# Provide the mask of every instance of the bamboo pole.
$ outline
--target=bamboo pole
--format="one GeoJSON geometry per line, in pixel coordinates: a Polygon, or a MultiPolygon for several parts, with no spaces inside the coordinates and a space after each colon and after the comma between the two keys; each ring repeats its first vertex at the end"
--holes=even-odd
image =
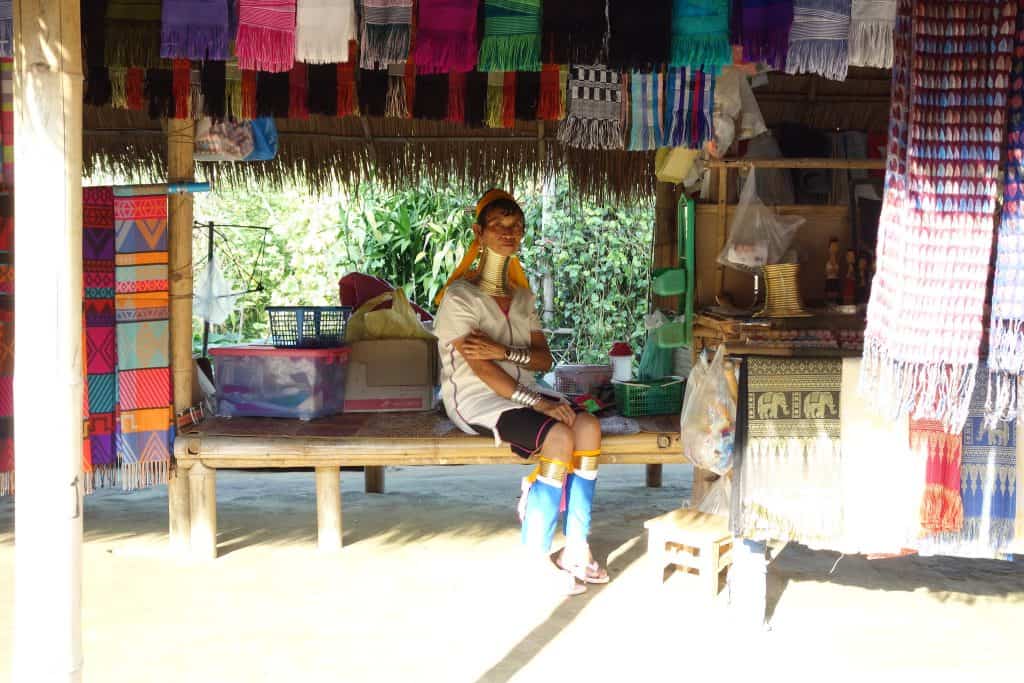
{"type": "Polygon", "coordinates": [[[15,505],[14,681],[81,681],[82,405],[82,209],[81,205],[82,73],[78,0],[16,0],[14,4],[14,65],[15,241],[18,249],[16,273],[14,419],[19,453],[15,505]]]}

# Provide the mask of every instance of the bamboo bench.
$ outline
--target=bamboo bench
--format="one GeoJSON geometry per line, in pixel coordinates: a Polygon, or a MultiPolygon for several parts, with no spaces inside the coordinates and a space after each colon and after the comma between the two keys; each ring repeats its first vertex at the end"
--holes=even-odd
{"type": "MultiPolygon", "coordinates": [[[[179,431],[174,448],[176,464],[169,481],[170,540],[173,548],[207,558],[216,558],[217,517],[216,512],[216,469],[313,468],[315,472],[317,509],[318,547],[324,551],[339,550],[342,544],[342,518],[340,484],[340,467],[364,466],[366,492],[383,493],[385,466],[480,464],[523,464],[522,460],[503,447],[495,448],[492,438],[464,434],[440,413],[405,413],[347,414],[309,422],[258,418],[209,419],[179,431]]],[[[662,464],[685,463],[681,450],[676,416],[640,419],[640,433],[604,436],[601,464],[647,464],[647,486],[660,486],[662,464]]]]}

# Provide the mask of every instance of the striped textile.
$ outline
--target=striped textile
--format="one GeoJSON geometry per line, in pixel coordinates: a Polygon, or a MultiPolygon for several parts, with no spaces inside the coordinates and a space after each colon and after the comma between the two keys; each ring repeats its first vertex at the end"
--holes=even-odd
{"type": "Polygon", "coordinates": [[[13,387],[14,361],[14,296],[13,229],[13,202],[10,195],[0,196],[0,496],[14,494],[13,387]]]}
{"type": "Polygon", "coordinates": [[[571,66],[568,87],[567,117],[559,126],[558,139],[567,146],[587,149],[622,149],[624,141],[622,121],[623,87],[621,74],[598,65],[590,66],[571,66]]]}
{"type": "Polygon", "coordinates": [[[173,434],[169,345],[167,219],[167,195],[121,196],[117,190],[114,197],[115,235],[115,296],[118,385],[117,448],[123,489],[133,489],[166,482],[173,434]]]}
{"type": "Polygon", "coordinates": [[[361,0],[362,13],[361,18],[360,67],[364,69],[386,69],[392,64],[406,63],[409,55],[411,43],[411,29],[413,14],[413,0],[361,0]]]}
{"type": "Polygon", "coordinates": [[[631,151],[649,151],[665,145],[664,123],[665,119],[665,97],[664,93],[665,81],[664,73],[660,71],[648,73],[636,72],[630,74],[630,134],[627,148],[631,151]]]}
{"type": "Polygon", "coordinates": [[[358,27],[354,0],[297,0],[296,29],[296,61],[314,64],[342,63],[349,60],[348,41],[356,39],[358,27]]]}
{"type": "Polygon", "coordinates": [[[714,138],[713,115],[715,88],[715,77],[700,70],[685,68],[673,68],[668,71],[666,90],[667,135],[666,142],[668,146],[700,149],[704,143],[714,138]]]}
{"type": "Polygon", "coordinates": [[[884,68],[891,68],[893,57],[893,30],[896,16],[897,0],[852,0],[849,46],[849,65],[884,68]]]}
{"type": "Polygon", "coordinates": [[[791,74],[812,73],[834,80],[845,80],[848,66],[848,44],[850,28],[851,0],[794,0],[792,25],[790,29],[786,68],[786,72],[791,74]]]}
{"type": "Polygon", "coordinates": [[[235,50],[238,60],[239,68],[245,70],[255,70],[278,73],[290,71],[294,63],[295,55],[296,0],[239,0],[239,22],[235,50]]]}
{"type": "Polygon", "coordinates": [[[480,48],[477,68],[481,71],[541,71],[541,0],[484,0],[484,33],[480,48]]]}
{"type": "Polygon", "coordinates": [[[13,0],[0,0],[0,57],[13,57],[13,0]]]}

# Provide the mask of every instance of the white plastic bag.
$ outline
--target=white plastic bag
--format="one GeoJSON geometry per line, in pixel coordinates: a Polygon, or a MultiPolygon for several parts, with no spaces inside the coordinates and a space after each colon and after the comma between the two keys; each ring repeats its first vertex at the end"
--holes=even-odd
{"type": "Polygon", "coordinates": [[[699,512],[725,517],[729,517],[730,513],[732,478],[733,473],[729,472],[715,480],[708,489],[703,498],[696,507],[699,512]]]}
{"type": "Polygon", "coordinates": [[[732,388],[735,376],[729,378],[726,373],[733,373],[731,365],[727,366],[722,346],[719,347],[711,364],[701,361],[690,373],[680,419],[681,439],[684,454],[693,465],[721,475],[729,471],[733,463],[733,450],[735,435],[736,399],[732,388]]]}
{"type": "Polygon", "coordinates": [[[744,183],[738,205],[731,223],[727,243],[717,259],[719,263],[741,270],[754,271],[766,265],[780,263],[797,230],[806,220],[801,216],[781,216],[762,202],[756,192],[756,173],[749,173],[744,183]]]}

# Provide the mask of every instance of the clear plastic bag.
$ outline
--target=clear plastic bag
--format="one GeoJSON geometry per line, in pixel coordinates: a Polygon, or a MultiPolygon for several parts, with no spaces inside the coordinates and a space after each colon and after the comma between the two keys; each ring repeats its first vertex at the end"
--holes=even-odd
{"type": "Polygon", "coordinates": [[[719,263],[740,270],[754,272],[766,265],[780,263],[796,232],[806,220],[801,216],[781,216],[762,202],[756,192],[756,173],[749,173],[744,183],[736,210],[730,225],[727,243],[717,259],[719,263]]]}
{"type": "Polygon", "coordinates": [[[699,512],[725,517],[729,517],[730,513],[732,478],[733,473],[729,472],[715,480],[710,486],[702,499],[697,506],[699,512]]]}
{"type": "Polygon", "coordinates": [[[351,317],[346,326],[346,344],[362,340],[383,339],[436,339],[424,327],[402,289],[398,288],[372,298],[359,307],[351,317]],[[389,300],[393,301],[392,306],[386,309],[374,310],[377,306],[389,300]]]}
{"type": "Polygon", "coordinates": [[[687,384],[680,421],[682,446],[684,454],[694,466],[722,475],[731,469],[733,462],[733,449],[735,437],[736,400],[734,371],[724,358],[723,346],[720,346],[710,365],[702,358],[691,372],[687,384]]]}

